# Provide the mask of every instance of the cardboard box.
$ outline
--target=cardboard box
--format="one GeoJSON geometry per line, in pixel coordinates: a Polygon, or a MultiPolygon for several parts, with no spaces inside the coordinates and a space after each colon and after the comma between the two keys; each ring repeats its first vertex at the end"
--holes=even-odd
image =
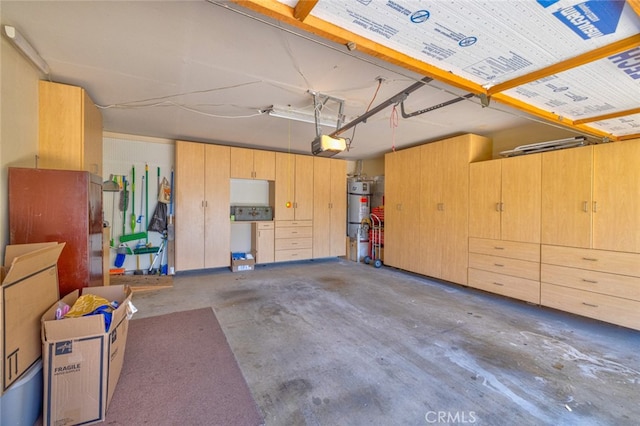
{"type": "Polygon", "coordinates": [[[231,262],[231,270],[234,272],[255,270],[255,257],[252,253],[248,253],[241,255],[237,253],[232,253],[231,262]]]}
{"type": "MultiPolygon", "coordinates": [[[[65,425],[88,424],[104,421],[107,409],[117,384],[124,360],[129,318],[133,313],[134,308],[131,302],[132,293],[129,287],[119,285],[106,287],[91,287],[83,288],[83,294],[94,294],[119,303],[119,307],[113,311],[109,329],[105,330],[104,315],[93,315],[74,318],[55,319],[58,303],[53,304],[42,317],[43,371],[44,379],[43,424],[61,426],[65,425]]],[[[79,291],[76,290],[60,300],[72,307],[79,296],[79,291]]]]}
{"type": "Polygon", "coordinates": [[[40,319],[46,310],[59,299],[57,262],[65,243],[50,242],[33,244],[10,245],[5,247],[5,265],[0,269],[1,281],[0,320],[0,352],[3,361],[0,370],[2,381],[0,388],[0,396],[41,358],[42,347],[40,336],[40,319]]]}

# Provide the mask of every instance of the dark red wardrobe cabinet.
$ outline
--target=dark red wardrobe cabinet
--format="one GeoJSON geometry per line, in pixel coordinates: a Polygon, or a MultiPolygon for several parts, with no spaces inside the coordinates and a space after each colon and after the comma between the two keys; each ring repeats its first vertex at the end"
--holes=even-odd
{"type": "Polygon", "coordinates": [[[102,285],[103,264],[102,237],[103,218],[102,213],[102,179],[85,171],[77,171],[23,168],[9,168],[8,180],[9,190],[9,222],[10,244],[18,244],[42,242],[67,242],[58,261],[59,287],[61,297],[76,289],[85,287],[102,285]]]}

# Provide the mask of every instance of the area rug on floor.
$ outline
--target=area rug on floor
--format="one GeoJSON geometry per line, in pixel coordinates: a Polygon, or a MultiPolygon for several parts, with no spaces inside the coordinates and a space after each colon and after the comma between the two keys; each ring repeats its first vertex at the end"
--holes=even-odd
{"type": "Polygon", "coordinates": [[[140,319],[133,319],[130,323],[123,369],[113,397],[107,412],[105,424],[112,425],[263,425],[263,419],[252,396],[213,311],[207,308],[140,319]]]}

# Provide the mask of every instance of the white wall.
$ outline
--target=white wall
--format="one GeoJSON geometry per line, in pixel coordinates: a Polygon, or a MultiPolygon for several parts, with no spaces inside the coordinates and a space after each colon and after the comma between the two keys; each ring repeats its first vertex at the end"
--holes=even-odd
{"type": "MultiPolygon", "coordinates": [[[[110,251],[110,268],[113,268],[120,236],[123,235],[123,216],[125,221],[124,235],[128,235],[146,230],[149,219],[153,214],[157,204],[157,196],[158,166],[160,170],[160,181],[164,176],[170,182],[175,156],[175,143],[171,140],[119,134],[105,133],[103,140],[103,180],[108,180],[111,175],[124,175],[131,182],[132,168],[135,168],[135,188],[134,201],[136,224],[133,232],[130,227],[131,209],[131,199],[126,212],[120,212],[120,193],[103,192],[103,204],[104,220],[111,224],[111,234],[114,241],[114,246],[110,251]],[[148,182],[148,194],[143,194],[143,176],[145,184],[144,188],[148,182]],[[148,180],[145,175],[145,165],[148,165],[148,180]],[[142,213],[141,223],[136,222],[142,213]]],[[[139,256],[127,255],[123,266],[128,272],[140,269],[148,270],[154,255],[144,254],[139,256]]],[[[149,243],[154,247],[159,247],[162,241],[161,234],[156,232],[148,232],[148,239],[138,240],[125,243],[133,250],[139,244],[149,243]]],[[[157,262],[154,267],[160,267],[157,262]]]]}

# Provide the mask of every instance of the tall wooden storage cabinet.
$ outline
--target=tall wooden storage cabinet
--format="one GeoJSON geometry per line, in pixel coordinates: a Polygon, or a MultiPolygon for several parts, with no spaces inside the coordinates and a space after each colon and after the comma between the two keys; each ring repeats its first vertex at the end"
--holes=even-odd
{"type": "Polygon", "coordinates": [[[421,198],[419,186],[420,166],[420,153],[419,148],[411,148],[385,154],[385,210],[384,261],[386,265],[417,272],[419,261],[418,257],[419,243],[417,228],[420,215],[420,202],[421,198]]]}
{"type": "Polygon", "coordinates": [[[39,81],[39,168],[71,170],[84,170],[102,177],[102,117],[100,112],[84,89],[80,87],[45,81],[39,81]]]}
{"type": "Polygon", "coordinates": [[[468,171],[470,162],[489,159],[491,155],[491,141],[484,137],[468,134],[392,153],[385,155],[385,264],[461,284],[467,284],[468,244],[468,204],[469,190],[468,171]]]}
{"type": "Polygon", "coordinates": [[[89,286],[101,286],[103,282],[103,252],[102,243],[103,231],[102,202],[102,179],[85,171],[74,171],[43,169],[9,168],[9,222],[10,244],[19,244],[43,242],[62,242],[66,243],[58,261],[59,290],[62,297],[74,290],[89,286]]]}
{"type": "Polygon", "coordinates": [[[543,196],[542,211],[541,284],[541,304],[551,307],[640,330],[640,232],[640,168],[640,142],[626,141],[571,149],[543,154],[542,185],[543,196]]]}
{"type": "Polygon", "coordinates": [[[314,157],[313,164],[314,187],[313,192],[314,196],[313,225],[313,257],[317,258],[341,256],[345,256],[346,220],[346,162],[343,160],[314,157]]]}
{"type": "Polygon", "coordinates": [[[230,266],[230,212],[229,208],[230,198],[230,147],[199,143],[176,141],[175,205],[176,227],[175,236],[176,270],[180,271],[230,266]]]}
{"type": "Polygon", "coordinates": [[[469,231],[469,261],[468,282],[469,286],[534,303],[540,303],[540,218],[541,188],[541,154],[532,154],[524,156],[472,163],[469,170],[470,192],[469,231]]]}

